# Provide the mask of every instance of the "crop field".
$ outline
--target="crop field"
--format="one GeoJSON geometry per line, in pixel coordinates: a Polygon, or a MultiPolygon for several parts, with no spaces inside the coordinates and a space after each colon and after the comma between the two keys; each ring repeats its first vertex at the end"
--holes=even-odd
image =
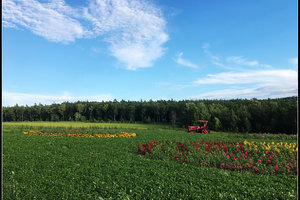
{"type": "Polygon", "coordinates": [[[42,122],[17,122],[3,123],[3,199],[168,199],[297,199],[298,195],[297,186],[298,162],[297,158],[298,146],[296,135],[274,134],[243,134],[219,132],[213,132],[209,134],[189,133],[183,129],[173,129],[168,126],[160,125],[109,123],[42,122]]]}

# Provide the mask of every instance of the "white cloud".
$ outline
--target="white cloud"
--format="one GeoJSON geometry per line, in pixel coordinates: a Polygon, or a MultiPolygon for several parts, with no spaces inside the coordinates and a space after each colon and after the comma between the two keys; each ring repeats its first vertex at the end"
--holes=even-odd
{"type": "Polygon", "coordinates": [[[202,46],[203,49],[206,49],[210,47],[210,44],[208,43],[204,43],[202,46]]]}
{"type": "Polygon", "coordinates": [[[21,105],[34,105],[34,103],[49,104],[47,105],[54,103],[61,103],[67,101],[71,102],[82,101],[108,101],[113,100],[113,96],[110,94],[105,94],[90,96],[83,97],[81,96],[72,96],[68,94],[56,95],[47,95],[35,94],[17,93],[5,91],[3,91],[2,94],[2,98],[3,106],[12,106],[16,104],[21,105]]]}
{"type": "Polygon", "coordinates": [[[259,65],[259,62],[255,60],[253,61],[249,61],[244,58],[240,56],[229,56],[231,57],[227,57],[226,60],[227,62],[234,63],[240,65],[252,66],[256,66],[259,65]]]}
{"type": "Polygon", "coordinates": [[[260,99],[273,98],[280,98],[284,97],[297,96],[298,92],[298,87],[294,85],[295,86],[280,86],[276,85],[278,86],[272,86],[256,87],[246,88],[232,89],[216,90],[211,92],[203,93],[198,95],[194,95],[189,97],[191,99],[237,99],[235,98],[243,99],[247,99],[256,98],[260,99]]]}
{"type": "Polygon", "coordinates": [[[298,72],[294,70],[259,70],[255,71],[239,72],[229,72],[214,74],[210,74],[203,78],[199,78],[198,80],[193,82],[193,87],[197,87],[209,84],[229,85],[227,89],[221,90],[215,90],[211,92],[204,93],[199,95],[191,96],[191,98],[227,99],[238,98],[275,98],[291,96],[297,96],[298,92],[298,72]],[[243,85],[247,83],[247,87],[243,85]]]}
{"type": "Polygon", "coordinates": [[[224,58],[215,55],[209,51],[210,45],[209,43],[205,43],[202,47],[203,51],[208,57],[209,58],[211,63],[225,69],[235,69],[242,68],[246,66],[255,67],[272,68],[272,66],[271,65],[263,64],[259,63],[259,61],[253,60],[248,60],[242,56],[231,56],[224,58]]]}
{"type": "Polygon", "coordinates": [[[261,83],[267,84],[288,85],[292,84],[293,85],[297,84],[297,80],[298,72],[294,70],[252,70],[254,71],[238,72],[227,72],[216,74],[208,74],[207,77],[203,78],[199,78],[198,80],[194,82],[196,85],[211,84],[241,84],[258,83],[263,84],[261,83]]]}
{"type": "Polygon", "coordinates": [[[189,61],[182,58],[183,52],[180,52],[177,57],[175,61],[177,63],[184,66],[196,69],[199,69],[199,66],[189,61]]]}
{"type": "Polygon", "coordinates": [[[104,35],[106,42],[110,43],[110,48],[111,54],[119,60],[127,65],[126,69],[133,70],[139,68],[148,67],[152,65],[155,60],[163,55],[164,51],[163,44],[168,40],[168,36],[165,32],[165,22],[159,9],[153,5],[145,1],[129,0],[118,0],[104,1],[98,0],[90,3],[89,7],[85,9],[85,18],[89,20],[93,25],[93,32],[97,35],[104,35]]]}
{"type": "Polygon", "coordinates": [[[43,37],[50,41],[67,43],[82,38],[93,38],[101,36],[104,41],[110,44],[110,54],[126,65],[126,69],[133,70],[140,68],[152,66],[154,61],[163,55],[165,49],[161,46],[168,40],[168,36],[165,30],[166,23],[159,8],[144,0],[91,0],[88,7],[73,8],[69,6],[62,0],[51,1],[47,3],[41,3],[36,0],[3,0],[3,16],[2,23],[4,27],[15,28],[23,27],[29,30],[35,34],[43,37]]]}
{"type": "Polygon", "coordinates": [[[4,27],[18,27],[20,26],[28,29],[35,34],[43,37],[50,41],[67,43],[68,42],[72,42],[78,38],[82,38],[87,32],[84,28],[80,23],[80,22],[65,14],[62,10],[66,10],[70,14],[72,8],[69,7],[63,4],[63,2],[58,2],[56,6],[60,5],[60,9],[55,9],[55,4],[54,2],[50,4],[44,3],[40,3],[35,0],[20,0],[18,1],[4,0],[2,5],[3,5],[2,15],[3,17],[3,23],[4,27]]]}
{"type": "Polygon", "coordinates": [[[208,56],[212,64],[216,65],[223,68],[225,67],[223,63],[221,62],[221,58],[218,56],[212,54],[209,50],[210,44],[208,43],[206,43],[202,45],[203,52],[208,56]]]}
{"type": "Polygon", "coordinates": [[[294,58],[291,58],[290,61],[291,64],[298,66],[298,57],[294,58]]]}

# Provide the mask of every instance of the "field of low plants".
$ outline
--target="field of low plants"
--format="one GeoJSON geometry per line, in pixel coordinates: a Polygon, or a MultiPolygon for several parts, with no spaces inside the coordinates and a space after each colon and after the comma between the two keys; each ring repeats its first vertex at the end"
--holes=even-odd
{"type": "Polygon", "coordinates": [[[111,124],[51,122],[17,123],[3,123],[3,199],[297,199],[298,195],[297,188],[298,161],[297,156],[298,149],[297,136],[281,134],[242,134],[218,132],[212,132],[208,134],[190,133],[182,129],[172,129],[164,125],[123,124],[119,123],[111,124]]]}

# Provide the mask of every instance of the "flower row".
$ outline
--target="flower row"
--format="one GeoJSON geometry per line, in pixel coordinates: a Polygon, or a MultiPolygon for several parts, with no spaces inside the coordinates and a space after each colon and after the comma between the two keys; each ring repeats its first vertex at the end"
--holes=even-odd
{"type": "MultiPolygon", "coordinates": [[[[263,151],[259,147],[254,148],[249,146],[247,142],[233,142],[211,141],[203,141],[195,141],[187,143],[163,141],[159,142],[157,141],[153,141],[142,144],[138,147],[138,153],[147,156],[151,158],[163,160],[164,159],[206,167],[213,167],[233,171],[249,171],[260,174],[297,174],[298,171],[297,166],[297,151],[284,150],[284,146],[281,151],[277,152],[271,151],[263,151]]],[[[294,146],[288,143],[286,146],[290,145],[294,146]]]]}
{"type": "Polygon", "coordinates": [[[259,150],[259,149],[264,150],[271,151],[275,151],[279,153],[283,150],[287,150],[292,153],[292,152],[296,152],[298,151],[297,144],[295,143],[290,143],[284,142],[286,143],[280,142],[276,142],[278,143],[273,142],[269,143],[271,142],[265,143],[267,142],[253,142],[255,141],[250,142],[246,140],[244,142],[245,147],[246,145],[248,149],[259,150]]]}
{"type": "Polygon", "coordinates": [[[38,131],[39,130],[30,130],[32,131],[24,132],[24,134],[31,135],[51,136],[63,136],[80,137],[96,137],[105,138],[122,137],[136,137],[136,133],[132,133],[124,132],[113,134],[89,134],[83,133],[85,134],[78,133],[80,134],[72,133],[67,133],[69,134],[61,133],[54,133],[50,132],[50,133],[38,131]]]}

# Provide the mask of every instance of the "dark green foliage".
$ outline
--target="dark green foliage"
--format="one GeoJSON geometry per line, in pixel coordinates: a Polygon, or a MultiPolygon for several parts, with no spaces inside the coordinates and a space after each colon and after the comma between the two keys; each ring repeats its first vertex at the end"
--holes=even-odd
{"type": "Polygon", "coordinates": [[[175,101],[171,100],[167,101],[162,100],[158,101],[127,101],[93,102],[77,102],[73,103],[67,102],[60,104],[45,105],[23,106],[3,107],[3,121],[66,121],[111,122],[115,121],[122,122],[167,123],[173,126],[184,127],[197,124],[197,120],[208,120],[209,129],[224,131],[258,133],[280,133],[295,134],[297,131],[297,97],[290,97],[288,98],[257,100],[258,99],[244,100],[239,99],[233,100],[191,100],[175,101]]]}

